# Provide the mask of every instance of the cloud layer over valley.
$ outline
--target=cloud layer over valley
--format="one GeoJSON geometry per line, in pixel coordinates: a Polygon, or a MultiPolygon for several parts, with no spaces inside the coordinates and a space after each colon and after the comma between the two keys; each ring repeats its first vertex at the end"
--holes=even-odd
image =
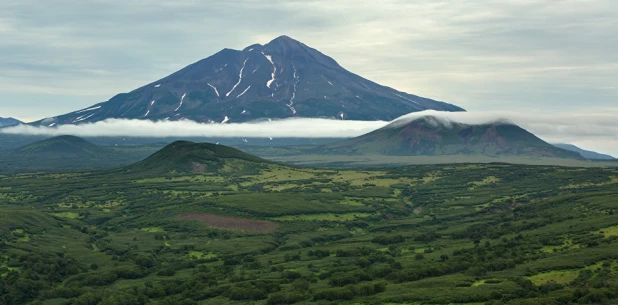
{"type": "MultiPolygon", "coordinates": [[[[37,127],[25,125],[1,129],[1,133],[57,136],[68,134],[85,137],[94,136],[174,137],[192,136],[199,137],[280,138],[347,138],[361,135],[392,123],[381,121],[355,121],[323,119],[296,118],[292,119],[246,123],[216,124],[205,124],[188,121],[158,121],[113,119],[91,124],[75,125],[62,125],[58,127],[37,127]]],[[[462,112],[458,113],[429,111],[408,114],[392,122],[396,124],[412,120],[424,116],[429,115],[439,118],[444,122],[452,121],[469,124],[479,124],[507,120],[527,129],[544,140],[553,143],[568,143],[577,145],[583,148],[618,156],[618,109],[608,109],[601,113],[587,114],[575,113],[533,114],[522,112],[462,112]]]]}

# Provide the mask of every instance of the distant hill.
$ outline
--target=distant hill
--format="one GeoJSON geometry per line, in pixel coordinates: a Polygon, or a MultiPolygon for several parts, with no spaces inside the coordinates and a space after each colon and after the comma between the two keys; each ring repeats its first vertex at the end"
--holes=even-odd
{"type": "Polygon", "coordinates": [[[27,158],[64,159],[89,158],[94,158],[114,153],[111,149],[101,147],[94,144],[79,137],[67,135],[64,135],[36,142],[20,148],[12,152],[11,155],[27,158]]]}
{"type": "Polygon", "coordinates": [[[16,119],[10,117],[8,118],[4,118],[0,117],[0,128],[5,127],[15,126],[16,125],[22,124],[24,123],[16,119]]]}
{"type": "Polygon", "coordinates": [[[12,150],[0,153],[0,172],[6,173],[25,172],[34,172],[89,170],[107,169],[124,166],[138,161],[148,156],[151,150],[140,147],[115,149],[110,147],[104,147],[96,145],[79,137],[65,135],[41,140],[25,146],[12,150]]]}
{"type": "Polygon", "coordinates": [[[168,145],[144,160],[135,164],[123,168],[121,171],[135,173],[165,174],[172,173],[197,173],[210,174],[214,173],[223,174],[241,174],[244,172],[253,172],[264,165],[274,163],[246,153],[237,149],[222,145],[207,143],[197,143],[186,141],[177,141],[168,145]]]}
{"type": "Polygon", "coordinates": [[[170,75],[129,92],[118,94],[107,101],[65,114],[40,120],[31,124],[53,127],[62,124],[75,124],[90,123],[112,118],[150,120],[174,120],[188,119],[200,122],[243,122],[262,119],[297,117],[324,117],[349,120],[392,120],[407,113],[431,109],[443,111],[464,111],[464,109],[451,104],[403,92],[378,84],[353,73],[340,66],[334,59],[303,43],[286,36],[281,36],[264,45],[254,44],[240,50],[224,49],[209,57],[192,64],[170,75]]]}
{"type": "Polygon", "coordinates": [[[322,146],[317,149],[322,154],[370,155],[409,156],[437,156],[460,155],[500,157],[505,156],[546,157],[555,158],[583,159],[579,154],[552,146],[517,125],[505,122],[498,122],[489,124],[471,125],[447,121],[431,116],[426,116],[408,122],[396,121],[387,126],[362,136],[340,142],[322,146]]]}
{"type": "Polygon", "coordinates": [[[584,158],[594,160],[617,160],[617,159],[610,155],[598,153],[596,152],[582,149],[574,145],[570,144],[553,144],[553,145],[562,149],[568,150],[571,151],[576,152],[583,156],[584,158]]]}

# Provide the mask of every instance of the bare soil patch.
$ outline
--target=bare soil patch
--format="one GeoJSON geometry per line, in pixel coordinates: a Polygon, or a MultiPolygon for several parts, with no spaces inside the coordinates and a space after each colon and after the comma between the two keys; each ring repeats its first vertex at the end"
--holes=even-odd
{"type": "Polygon", "coordinates": [[[183,220],[196,220],[201,222],[206,225],[217,228],[235,230],[254,232],[273,232],[279,225],[278,223],[262,220],[257,220],[237,217],[203,213],[187,213],[176,216],[176,219],[183,220]]]}

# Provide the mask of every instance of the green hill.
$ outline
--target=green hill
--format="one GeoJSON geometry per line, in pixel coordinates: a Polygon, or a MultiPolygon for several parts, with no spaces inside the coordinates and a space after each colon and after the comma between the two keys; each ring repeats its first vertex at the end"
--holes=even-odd
{"type": "Polygon", "coordinates": [[[208,143],[197,143],[186,141],[177,141],[169,145],[142,161],[126,167],[122,170],[126,172],[158,174],[175,173],[234,173],[253,172],[264,164],[273,163],[268,161],[227,146],[208,143]]]}
{"type": "Polygon", "coordinates": [[[12,152],[12,156],[19,156],[25,158],[67,159],[86,158],[91,158],[114,153],[114,151],[110,149],[98,146],[88,141],[76,136],[64,135],[36,142],[20,148],[12,152]]]}
{"type": "Polygon", "coordinates": [[[555,158],[583,159],[579,154],[558,148],[545,142],[519,126],[510,123],[500,122],[488,124],[472,125],[447,121],[431,116],[427,116],[408,122],[395,122],[385,127],[359,137],[320,147],[316,150],[323,154],[407,156],[456,156],[454,155],[499,157],[506,156],[545,157],[555,158]]]}
{"type": "Polygon", "coordinates": [[[66,135],[46,139],[9,151],[0,153],[0,172],[5,173],[28,172],[66,171],[81,170],[93,170],[114,168],[128,165],[143,159],[151,153],[152,149],[144,149],[141,147],[122,147],[116,148],[99,146],[79,137],[66,135]]]}

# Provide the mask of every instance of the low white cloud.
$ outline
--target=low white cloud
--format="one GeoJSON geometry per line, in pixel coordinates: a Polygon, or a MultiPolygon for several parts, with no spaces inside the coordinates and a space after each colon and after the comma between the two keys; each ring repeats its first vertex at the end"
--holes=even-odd
{"type": "Polygon", "coordinates": [[[499,112],[495,111],[477,112],[448,112],[426,111],[413,113],[400,117],[392,122],[378,121],[356,121],[325,119],[301,118],[245,123],[223,124],[209,124],[190,121],[159,121],[111,119],[94,123],[78,125],[62,125],[54,128],[23,125],[4,129],[0,129],[0,133],[58,136],[67,134],[85,137],[98,136],[170,137],[184,137],[188,136],[201,137],[286,138],[346,138],[358,136],[389,125],[403,124],[417,118],[430,115],[435,117],[447,125],[449,121],[470,124],[480,124],[501,121],[507,121],[518,125],[550,143],[568,143],[577,145],[583,148],[618,156],[618,109],[610,109],[597,113],[570,113],[536,114],[524,112],[499,112]]]}
{"type": "Polygon", "coordinates": [[[354,137],[385,126],[389,122],[379,121],[346,121],[326,119],[297,118],[279,120],[243,123],[220,124],[216,123],[199,123],[187,120],[175,121],[160,121],[113,119],[92,123],[77,125],[61,125],[57,127],[45,127],[22,125],[0,130],[1,133],[57,136],[66,134],[85,137],[96,136],[123,136],[146,137],[180,137],[184,136],[201,137],[236,137],[249,138],[266,137],[289,138],[322,138],[326,137],[339,138],[354,137]]]}

